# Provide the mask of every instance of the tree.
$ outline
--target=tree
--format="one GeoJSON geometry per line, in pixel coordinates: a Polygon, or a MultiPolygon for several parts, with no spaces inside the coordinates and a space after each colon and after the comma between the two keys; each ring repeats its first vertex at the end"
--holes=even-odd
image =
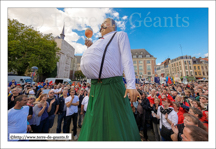
{"type": "Polygon", "coordinates": [[[85,76],[82,72],[81,70],[77,70],[79,71],[75,71],[75,76],[77,79],[84,78],[85,78],[85,76]]]}
{"type": "Polygon", "coordinates": [[[8,71],[18,72],[16,73],[19,75],[24,75],[24,74],[26,70],[31,71],[31,67],[33,66],[37,66],[38,67],[38,71],[37,71],[40,75],[52,73],[52,72],[56,67],[56,65],[59,59],[56,55],[56,53],[60,50],[57,46],[57,44],[54,40],[54,37],[50,34],[43,34],[38,31],[35,31],[32,26],[27,26],[21,23],[16,20],[12,20],[8,19],[8,71]]]}

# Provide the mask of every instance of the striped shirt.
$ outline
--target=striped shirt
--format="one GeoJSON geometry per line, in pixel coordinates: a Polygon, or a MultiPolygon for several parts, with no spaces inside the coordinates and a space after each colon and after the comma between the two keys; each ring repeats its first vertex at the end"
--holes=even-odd
{"type": "MultiPolygon", "coordinates": [[[[108,47],[105,57],[104,62],[101,78],[108,78],[118,76],[122,76],[124,71],[127,83],[127,89],[135,89],[135,76],[132,58],[129,40],[127,34],[127,33],[120,31],[119,33],[118,31],[112,41],[108,47]]],[[[83,73],[87,78],[93,79],[97,79],[99,78],[99,74],[102,58],[105,48],[107,44],[110,40],[115,31],[113,31],[103,36],[103,38],[99,39],[88,48],[84,53],[81,59],[81,61],[80,66],[83,73]]]]}

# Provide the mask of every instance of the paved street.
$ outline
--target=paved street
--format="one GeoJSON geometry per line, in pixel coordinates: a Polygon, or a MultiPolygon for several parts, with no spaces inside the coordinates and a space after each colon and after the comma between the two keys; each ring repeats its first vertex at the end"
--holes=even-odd
{"type": "MultiPolygon", "coordinates": [[[[58,116],[56,116],[54,122],[54,124],[50,131],[50,133],[56,133],[57,123],[58,116]]],[[[155,141],[154,136],[154,135],[151,129],[149,129],[148,132],[149,141],[155,141]]],[[[77,135],[79,138],[79,135],[81,128],[77,127],[77,135]]],[[[73,127],[73,122],[71,122],[70,130],[72,134],[72,131],[71,131],[73,127]]],[[[141,130],[140,133],[142,139],[143,134],[141,130]]],[[[73,136],[71,141],[75,141],[73,139],[73,136]]],[[[63,127],[63,122],[62,124],[62,129],[63,127]]]]}

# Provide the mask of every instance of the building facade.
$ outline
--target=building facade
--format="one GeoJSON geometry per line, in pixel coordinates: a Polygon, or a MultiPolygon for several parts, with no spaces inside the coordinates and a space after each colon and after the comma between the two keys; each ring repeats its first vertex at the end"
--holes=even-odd
{"type": "Polygon", "coordinates": [[[140,78],[148,78],[150,81],[151,77],[154,77],[155,73],[156,65],[156,58],[154,57],[144,49],[132,49],[131,51],[133,62],[135,74],[136,75],[140,78]]]}
{"type": "Polygon", "coordinates": [[[182,76],[193,76],[195,75],[194,70],[194,69],[191,56],[184,55],[186,56],[181,56],[171,60],[169,60],[169,66],[168,64],[169,70],[170,77],[171,76],[176,76],[174,75],[178,73],[182,76]]]}
{"type": "Polygon", "coordinates": [[[168,68],[170,58],[167,58],[166,60],[161,63],[161,64],[156,66],[156,74],[160,77],[163,72],[164,76],[168,76],[169,72],[169,66],[168,68]]]}
{"type": "Polygon", "coordinates": [[[193,64],[195,75],[196,78],[199,79],[204,79],[202,78],[208,79],[208,58],[200,58],[202,57],[197,58],[193,57],[192,60],[193,58],[193,64]]]}

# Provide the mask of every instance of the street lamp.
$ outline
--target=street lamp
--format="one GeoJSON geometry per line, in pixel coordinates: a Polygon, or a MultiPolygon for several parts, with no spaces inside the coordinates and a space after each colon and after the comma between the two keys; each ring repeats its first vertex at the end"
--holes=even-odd
{"type": "Polygon", "coordinates": [[[31,85],[32,85],[33,79],[33,75],[36,70],[38,70],[38,67],[34,66],[31,68],[33,72],[31,77],[32,77],[31,81],[31,85]]]}

